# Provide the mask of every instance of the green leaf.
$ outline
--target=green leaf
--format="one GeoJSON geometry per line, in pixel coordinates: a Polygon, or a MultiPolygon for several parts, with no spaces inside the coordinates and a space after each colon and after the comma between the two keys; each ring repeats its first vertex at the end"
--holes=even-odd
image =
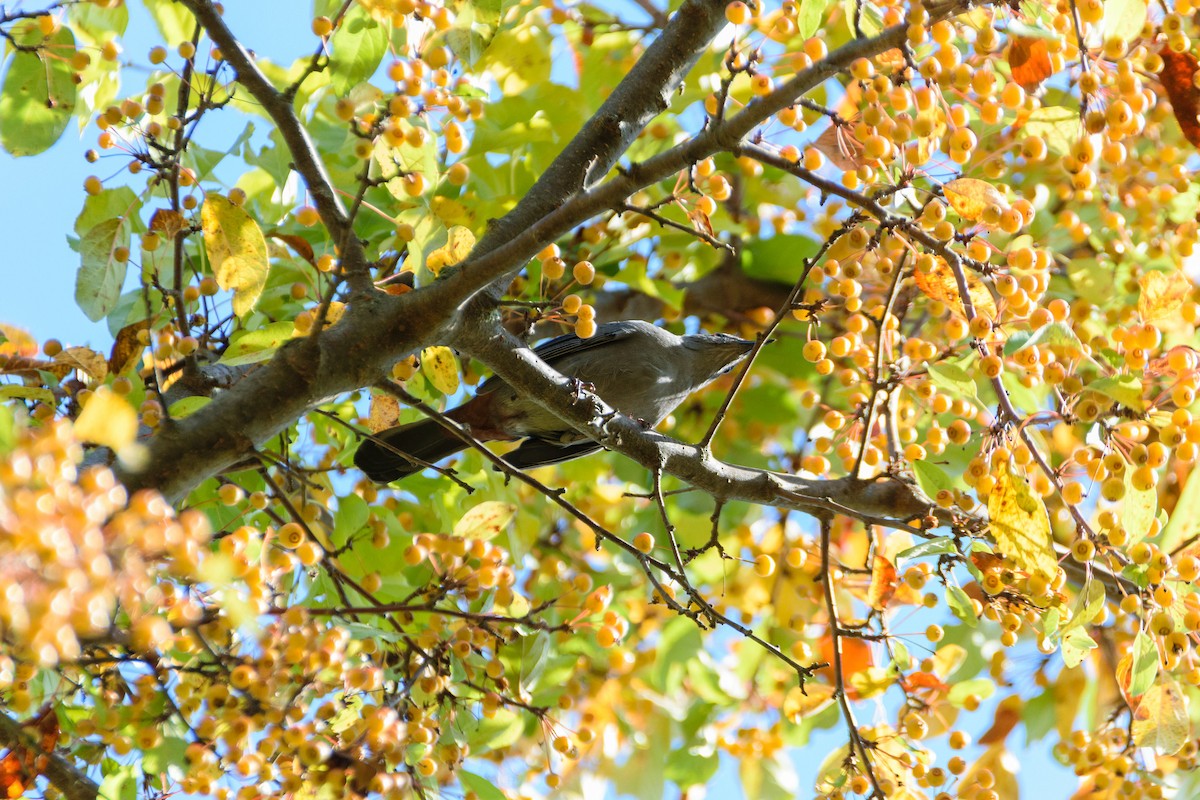
{"type": "Polygon", "coordinates": [[[1007,26],[1007,31],[1009,34],[1026,38],[1034,38],[1058,41],[1060,37],[1058,33],[1039,25],[1031,24],[1018,19],[1013,19],[1008,21],[1007,26]]]}
{"type": "Polygon", "coordinates": [[[338,507],[334,515],[334,523],[333,538],[336,545],[340,546],[348,541],[350,537],[362,530],[370,517],[370,507],[363,498],[353,494],[347,494],[339,498],[338,507]]]}
{"type": "Polygon", "coordinates": [[[703,649],[703,642],[695,623],[688,619],[680,617],[668,623],[663,629],[658,648],[658,653],[650,677],[651,685],[664,693],[672,693],[680,688],[688,663],[703,649]]]}
{"type": "Polygon", "coordinates": [[[939,387],[958,397],[973,399],[977,398],[977,386],[973,377],[961,366],[947,362],[934,364],[930,364],[927,369],[930,379],[939,387]]]}
{"type": "Polygon", "coordinates": [[[1148,691],[1153,685],[1158,675],[1159,669],[1159,655],[1154,639],[1144,631],[1139,630],[1133,642],[1129,686],[1128,691],[1129,695],[1135,697],[1148,691]]]}
{"type": "Polygon", "coordinates": [[[0,89],[0,144],[13,156],[29,156],[44,152],[59,139],[71,118],[76,102],[76,87],[69,61],[75,49],[74,35],[66,25],[44,40],[36,24],[14,26],[10,33],[20,44],[38,46],[36,52],[20,51],[14,53],[0,89]]]}
{"type": "Polygon", "coordinates": [[[267,360],[287,341],[295,335],[294,323],[289,321],[281,321],[268,324],[258,329],[234,334],[229,346],[223,354],[219,363],[229,366],[241,366],[267,360]]]}
{"type": "Polygon", "coordinates": [[[987,678],[976,678],[955,683],[950,689],[947,695],[947,699],[951,704],[961,707],[967,697],[975,696],[981,699],[986,699],[992,696],[995,692],[996,687],[994,682],[987,678]]]}
{"type": "Polygon", "coordinates": [[[746,758],[741,760],[739,771],[743,790],[747,800],[793,800],[801,795],[800,783],[791,759],[779,750],[772,758],[746,758]]]}
{"type": "Polygon", "coordinates": [[[1052,322],[1041,327],[1022,341],[1015,336],[1010,337],[1004,348],[1005,355],[1011,355],[1031,346],[1038,345],[1042,347],[1062,347],[1077,351],[1081,350],[1082,344],[1069,324],[1062,322],[1052,322]]]}
{"type": "Polygon", "coordinates": [[[910,654],[906,645],[897,640],[893,645],[892,650],[892,657],[893,663],[898,670],[904,671],[909,669],[912,663],[910,654]]]}
{"type": "Polygon", "coordinates": [[[114,762],[106,761],[104,770],[105,775],[99,788],[98,797],[108,800],[136,800],[138,793],[138,776],[140,772],[139,766],[135,764],[118,764],[114,762]]]}
{"type": "Polygon", "coordinates": [[[144,752],[142,767],[147,774],[159,774],[167,772],[171,767],[183,767],[186,763],[185,754],[188,742],[182,738],[171,736],[163,738],[157,746],[144,752]]]}
{"type": "Polygon", "coordinates": [[[129,230],[124,218],[113,218],[100,223],[84,234],[80,242],[81,266],[77,274],[75,294],[76,303],[89,319],[96,321],[104,318],[117,307],[126,274],[127,262],[115,260],[114,253],[117,247],[128,247],[130,239],[129,230]]]}
{"type": "Polygon", "coordinates": [[[1100,580],[1090,579],[1087,584],[1085,597],[1081,592],[1079,608],[1063,628],[1063,635],[1072,630],[1088,625],[1101,613],[1107,598],[1106,592],[1103,584],[1100,580]]]}
{"type": "Polygon", "coordinates": [[[521,641],[522,652],[520,670],[520,686],[528,691],[535,688],[547,665],[550,646],[550,635],[545,631],[539,631],[531,636],[523,637],[521,641]]]}
{"type": "Polygon", "coordinates": [[[897,563],[903,559],[912,559],[940,555],[950,555],[959,553],[955,540],[951,537],[936,537],[899,552],[896,556],[897,563]]]}
{"type": "Polygon", "coordinates": [[[123,217],[129,224],[132,232],[140,232],[141,226],[137,218],[142,203],[129,186],[120,186],[115,188],[102,190],[99,194],[88,196],[85,200],[82,208],[74,223],[74,231],[80,238],[98,224],[115,217],[123,217]]]}
{"type": "Polygon", "coordinates": [[[94,45],[98,45],[108,40],[123,36],[128,25],[129,17],[128,7],[125,3],[104,5],[97,3],[77,3],[67,7],[68,19],[73,29],[94,45]]]}
{"type": "Polygon", "coordinates": [[[491,74],[505,95],[517,95],[532,87],[549,82],[551,68],[550,35],[540,28],[524,22],[513,28],[500,31],[492,40],[482,55],[479,66],[491,74]]]}
{"type": "Polygon", "coordinates": [[[1047,639],[1051,639],[1055,637],[1058,632],[1061,614],[1058,608],[1051,608],[1046,611],[1042,618],[1042,630],[1043,636],[1047,639]]]}
{"type": "Polygon", "coordinates": [[[359,83],[368,79],[374,74],[387,50],[388,42],[388,30],[378,23],[361,4],[353,4],[328,42],[331,50],[330,66],[331,86],[338,95],[346,95],[359,83]]]}
{"type": "Polygon", "coordinates": [[[169,416],[174,419],[187,417],[196,411],[210,403],[212,398],[200,395],[196,395],[183,398],[173,403],[169,407],[169,416]]]}
{"type": "Polygon", "coordinates": [[[668,755],[664,772],[664,777],[684,789],[705,784],[715,775],[720,762],[714,748],[706,745],[701,747],[683,748],[673,748],[668,755]]]}
{"type": "Polygon", "coordinates": [[[1158,513],[1158,494],[1154,487],[1141,490],[1134,487],[1133,482],[1134,466],[1128,465],[1123,474],[1126,489],[1120,512],[1120,520],[1129,537],[1128,543],[1130,547],[1145,538],[1158,513]]]}
{"type": "Polygon", "coordinates": [[[797,17],[798,34],[802,37],[807,38],[812,36],[820,29],[827,6],[828,0],[801,0],[799,11],[797,17]]]}
{"type": "Polygon", "coordinates": [[[1086,657],[1088,652],[1098,646],[1083,628],[1076,628],[1064,634],[1062,642],[1062,653],[1064,664],[1069,668],[1073,668],[1079,665],[1086,657]]]}
{"type": "Polygon", "coordinates": [[[1059,155],[1067,154],[1078,136],[1079,124],[1079,114],[1077,109],[1060,106],[1046,106],[1033,111],[1024,125],[1024,134],[1042,137],[1050,150],[1059,155]]]}
{"type": "Polygon", "coordinates": [[[1141,412],[1145,410],[1144,403],[1142,398],[1143,390],[1142,382],[1137,376],[1130,374],[1125,374],[1117,376],[1102,378],[1092,381],[1085,386],[1086,390],[1101,394],[1134,411],[1141,412]]]}
{"type": "Polygon", "coordinates": [[[1147,3],[1143,0],[1105,0],[1103,20],[1101,28],[1105,39],[1112,37],[1129,43],[1140,36],[1147,17],[1147,3]]]}
{"type": "Polygon", "coordinates": [[[493,783],[482,777],[473,773],[461,770],[458,775],[463,787],[469,791],[473,791],[481,800],[507,800],[506,796],[493,783]]]}
{"type": "Polygon", "coordinates": [[[39,401],[53,405],[57,402],[53,391],[44,387],[26,386],[11,384],[2,384],[0,388],[0,399],[21,399],[39,401]]]}
{"type": "Polygon", "coordinates": [[[913,470],[918,484],[924,493],[931,499],[935,498],[939,491],[949,491],[953,489],[953,481],[941,468],[931,462],[924,460],[920,460],[912,463],[913,470]]]}
{"type": "Polygon", "coordinates": [[[1100,307],[1109,306],[1118,296],[1114,285],[1115,271],[1111,264],[1102,265],[1097,258],[1079,257],[1070,259],[1066,266],[1067,274],[1073,289],[1083,298],[1100,307]]]}
{"type": "Polygon", "coordinates": [[[949,584],[946,588],[946,598],[948,606],[955,615],[970,627],[976,627],[978,622],[971,599],[961,587],[949,584]]]}
{"type": "Polygon", "coordinates": [[[1190,473],[1173,510],[1163,529],[1161,537],[1160,548],[1165,552],[1171,552],[1182,542],[1193,534],[1200,526],[1200,470],[1193,469],[1190,473]]]}
{"type": "Polygon", "coordinates": [[[183,5],[175,0],[143,0],[143,4],[151,14],[161,34],[164,42],[169,46],[176,46],[186,40],[190,40],[195,28],[195,20],[183,5]]]}
{"type": "Polygon", "coordinates": [[[756,239],[744,246],[742,250],[742,268],[747,276],[763,280],[775,281],[791,285],[800,278],[804,267],[804,260],[816,253],[819,248],[818,243],[809,237],[791,234],[778,234],[766,239],[756,239]]]}

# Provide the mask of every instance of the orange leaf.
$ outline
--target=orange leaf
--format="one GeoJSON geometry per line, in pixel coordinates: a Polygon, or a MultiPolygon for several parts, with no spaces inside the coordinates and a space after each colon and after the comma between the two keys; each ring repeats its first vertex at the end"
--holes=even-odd
{"type": "Polygon", "coordinates": [[[978,745],[988,745],[1003,742],[1009,734],[1020,722],[1023,703],[1019,697],[1011,696],[998,704],[996,710],[992,726],[979,738],[978,745]]]}
{"type": "MultiPolygon", "coordinates": [[[[934,268],[928,272],[917,271],[913,277],[922,292],[932,299],[942,302],[956,315],[965,316],[954,273],[944,259],[939,256],[935,258],[934,268]]],[[[967,286],[976,314],[980,314],[990,319],[995,319],[997,310],[994,299],[982,280],[972,272],[968,271],[966,275],[967,286]]]]}
{"type": "MultiPolygon", "coordinates": [[[[848,681],[849,676],[865,670],[874,665],[870,645],[864,640],[852,637],[840,637],[842,670],[847,696],[857,700],[858,692],[848,681]]],[[[832,673],[834,661],[834,650],[832,633],[826,633],[819,641],[820,659],[830,665],[820,671],[832,679],[832,673]]]]}
{"type": "Polygon", "coordinates": [[[1010,40],[1007,56],[1013,80],[1027,91],[1032,91],[1039,87],[1043,81],[1051,75],[1053,71],[1046,40],[1038,37],[1030,37],[1012,36],[1010,40]]]}
{"type": "Polygon", "coordinates": [[[873,560],[871,580],[866,601],[871,607],[877,610],[883,610],[895,593],[897,585],[897,572],[895,567],[886,557],[876,554],[873,560]]]}
{"type": "Polygon", "coordinates": [[[1163,62],[1160,80],[1171,102],[1174,114],[1186,139],[1196,147],[1200,147],[1200,91],[1195,87],[1194,78],[1200,64],[1194,56],[1189,53],[1176,53],[1169,48],[1164,48],[1160,54],[1163,62]]]}

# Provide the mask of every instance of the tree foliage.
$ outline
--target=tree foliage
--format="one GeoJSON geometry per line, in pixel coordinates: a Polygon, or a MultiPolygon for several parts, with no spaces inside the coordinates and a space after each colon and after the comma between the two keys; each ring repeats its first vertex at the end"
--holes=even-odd
{"type": "Polygon", "coordinates": [[[1086,798],[1195,796],[1200,576],[1197,293],[1191,280],[1200,195],[1189,178],[1200,136],[1196,9],[1139,0],[671,2],[315,0],[311,36],[288,65],[255,56],[256,30],[231,30],[212,0],[143,0],[161,41],[146,54],[121,51],[131,11],[122,0],[1,7],[0,147],[35,158],[78,123],[95,145],[71,244],[80,256],[75,302],[113,334],[108,353],[2,328],[0,360],[0,784],[7,796],[156,797],[591,797],[607,791],[652,798],[712,783],[722,759],[735,764],[746,797],[1017,798],[1014,752],[1047,742],[1086,798]],[[744,369],[685,402],[659,434],[529,356],[525,341],[626,316],[739,333],[758,341],[744,369]],[[373,485],[351,467],[356,442],[388,426],[442,413],[492,372],[613,452],[522,474],[483,446],[387,488],[373,485]],[[813,786],[799,786],[795,754],[817,767],[813,786]]]}

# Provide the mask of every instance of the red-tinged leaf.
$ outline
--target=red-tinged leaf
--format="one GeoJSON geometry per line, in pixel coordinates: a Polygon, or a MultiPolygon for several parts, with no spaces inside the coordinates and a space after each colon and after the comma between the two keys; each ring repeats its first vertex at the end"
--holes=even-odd
{"type": "Polygon", "coordinates": [[[921,690],[935,691],[941,693],[946,692],[949,687],[936,675],[930,672],[916,671],[903,676],[901,683],[909,693],[921,690]]]}
{"type": "Polygon", "coordinates": [[[1176,53],[1169,48],[1164,48],[1160,55],[1163,60],[1163,66],[1160,76],[1160,80],[1171,102],[1174,114],[1186,139],[1194,146],[1200,148],[1200,91],[1195,87],[1194,78],[1200,64],[1194,56],[1189,53],[1176,53]]]}
{"type": "Polygon", "coordinates": [[[1010,40],[1007,56],[1013,80],[1027,91],[1035,90],[1052,74],[1053,70],[1048,50],[1047,40],[1035,37],[1012,36],[1010,40]]]}
{"type": "Polygon", "coordinates": [[[873,560],[871,582],[868,590],[867,601],[868,605],[877,610],[883,610],[887,605],[895,593],[897,584],[897,572],[895,566],[886,557],[876,554],[873,560]]]}
{"type": "Polygon", "coordinates": [[[171,241],[189,225],[183,215],[178,212],[168,209],[158,209],[151,217],[149,225],[151,230],[159,233],[162,238],[171,241]]]}
{"type": "Polygon", "coordinates": [[[276,231],[272,231],[267,235],[286,244],[292,251],[309,263],[313,265],[316,263],[315,256],[312,246],[306,239],[297,235],[283,233],[276,231]]]}

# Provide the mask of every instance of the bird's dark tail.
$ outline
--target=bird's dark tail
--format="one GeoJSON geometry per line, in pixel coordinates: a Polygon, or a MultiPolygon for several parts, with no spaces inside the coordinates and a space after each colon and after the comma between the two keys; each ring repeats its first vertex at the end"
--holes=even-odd
{"type": "Polygon", "coordinates": [[[431,464],[466,448],[466,444],[435,421],[430,419],[386,430],[363,442],[355,454],[353,463],[371,479],[379,483],[388,483],[408,476],[422,470],[426,464],[431,464]],[[420,463],[414,463],[400,453],[411,456],[420,463]]]}

